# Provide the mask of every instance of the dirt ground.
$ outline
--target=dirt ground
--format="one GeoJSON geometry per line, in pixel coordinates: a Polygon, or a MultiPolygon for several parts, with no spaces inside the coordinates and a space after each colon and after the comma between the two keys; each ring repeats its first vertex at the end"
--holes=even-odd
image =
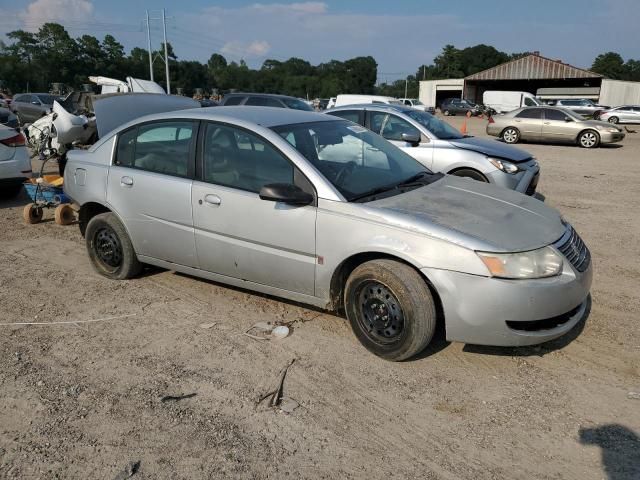
{"type": "MultiPolygon", "coordinates": [[[[25,198],[0,204],[0,478],[97,478],[174,479],[178,478],[475,479],[640,479],[640,259],[640,135],[629,134],[621,145],[589,151],[571,146],[524,145],[543,165],[539,192],[575,226],[592,250],[595,268],[590,317],[566,337],[538,347],[511,349],[449,344],[440,339],[416,360],[395,364],[377,358],[361,347],[342,318],[304,307],[166,271],[154,270],[132,281],[112,282],[97,275],[91,268],[77,227],[60,227],[50,221],[33,227],[22,224],[21,213],[25,198]],[[279,371],[293,359],[284,384],[284,396],[300,404],[288,414],[255,402],[277,382],[279,371]],[[259,341],[242,334],[258,321],[291,323],[292,335],[281,341],[259,341]],[[71,322],[66,324],[10,326],[17,322],[71,322]],[[190,395],[180,400],[161,398],[190,395]]],[[[470,119],[469,132],[483,136],[484,120],[470,119]]],[[[460,127],[462,117],[449,120],[460,127]]]]}

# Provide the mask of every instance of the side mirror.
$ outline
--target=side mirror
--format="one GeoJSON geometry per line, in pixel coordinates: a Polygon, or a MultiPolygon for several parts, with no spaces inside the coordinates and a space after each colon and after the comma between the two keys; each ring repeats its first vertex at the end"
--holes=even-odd
{"type": "Polygon", "coordinates": [[[41,103],[37,101],[32,101],[31,104],[36,105],[41,105],[41,103]]]}
{"type": "Polygon", "coordinates": [[[565,120],[564,121],[568,123],[574,121],[569,117],[565,117],[565,120]]]}
{"type": "Polygon", "coordinates": [[[402,133],[401,137],[403,142],[404,141],[413,145],[413,146],[417,146],[420,142],[421,139],[419,134],[415,133],[402,133]]]}
{"type": "Polygon", "coordinates": [[[292,184],[276,183],[264,185],[260,190],[259,195],[262,200],[286,203],[285,204],[302,206],[311,204],[314,199],[313,195],[306,192],[297,186],[292,184]]]}

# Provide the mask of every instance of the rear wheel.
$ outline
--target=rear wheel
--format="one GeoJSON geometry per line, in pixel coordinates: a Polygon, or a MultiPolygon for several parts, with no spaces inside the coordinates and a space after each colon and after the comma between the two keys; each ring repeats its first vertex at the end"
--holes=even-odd
{"type": "Polygon", "coordinates": [[[518,129],[514,127],[507,127],[502,133],[502,138],[504,142],[510,144],[514,144],[518,142],[520,138],[520,133],[518,129]]]}
{"type": "Polygon", "coordinates": [[[479,181],[483,182],[488,183],[488,179],[480,172],[476,170],[463,168],[465,169],[460,169],[450,173],[456,176],[470,178],[479,181]]]}
{"type": "Polygon", "coordinates": [[[615,116],[613,116],[608,119],[608,122],[614,124],[618,124],[619,122],[619,118],[615,116]]]}
{"type": "Polygon", "coordinates": [[[435,331],[436,315],[433,298],[425,281],[414,269],[407,265],[393,260],[383,259],[367,262],[357,267],[348,278],[345,288],[345,302],[347,317],[357,338],[369,351],[387,360],[398,361],[408,359],[423,350],[431,340],[435,331]]]}
{"type": "Polygon", "coordinates": [[[141,271],[142,267],[136,256],[132,243],[124,227],[114,214],[109,212],[96,215],[89,221],[85,233],[86,244],[90,259],[95,270],[99,273],[108,278],[121,280],[133,277],[141,271]]]}
{"type": "Polygon", "coordinates": [[[581,133],[578,139],[579,145],[584,148],[594,148],[598,146],[600,142],[600,136],[596,131],[592,130],[588,130],[581,133]]]}

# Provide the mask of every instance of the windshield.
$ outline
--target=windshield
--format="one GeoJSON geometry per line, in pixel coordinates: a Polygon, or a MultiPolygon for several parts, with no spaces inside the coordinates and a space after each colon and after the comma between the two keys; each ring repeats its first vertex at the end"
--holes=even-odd
{"type": "Polygon", "coordinates": [[[389,190],[400,184],[421,174],[432,175],[428,169],[398,148],[364,127],[345,120],[337,120],[279,126],[271,128],[293,146],[317,168],[348,201],[353,201],[377,189],[389,190]]]}
{"type": "Polygon", "coordinates": [[[459,139],[464,138],[463,134],[449,124],[426,112],[414,110],[412,111],[405,111],[404,114],[415,120],[422,125],[437,138],[442,140],[459,139]]]}
{"type": "Polygon", "coordinates": [[[410,99],[414,106],[415,105],[425,105],[422,102],[417,99],[410,99]]]}
{"type": "Polygon", "coordinates": [[[45,104],[52,105],[54,101],[56,98],[51,95],[47,94],[38,94],[37,96],[43,104],[45,104]]]}
{"type": "Polygon", "coordinates": [[[282,101],[286,104],[288,108],[299,110],[308,111],[313,111],[313,109],[310,105],[305,102],[301,100],[289,98],[282,98],[282,101]]]}

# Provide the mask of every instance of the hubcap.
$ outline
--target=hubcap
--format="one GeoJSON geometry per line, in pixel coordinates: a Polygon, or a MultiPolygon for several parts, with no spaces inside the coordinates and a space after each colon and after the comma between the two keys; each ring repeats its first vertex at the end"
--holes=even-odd
{"type": "Polygon", "coordinates": [[[116,269],[122,264],[123,258],[122,246],[118,237],[112,229],[105,227],[97,231],[94,238],[94,249],[98,258],[103,265],[111,269],[116,269]]]}
{"type": "Polygon", "coordinates": [[[596,142],[596,138],[595,134],[591,133],[585,133],[582,137],[582,145],[586,147],[590,147],[594,146],[596,142]]]}
{"type": "Polygon", "coordinates": [[[504,140],[509,143],[512,143],[516,141],[517,137],[517,133],[512,129],[509,129],[504,132],[504,140]]]}
{"type": "Polygon", "coordinates": [[[609,117],[609,122],[614,124],[618,123],[618,121],[617,117],[611,117],[610,119],[609,117]]]}
{"type": "Polygon", "coordinates": [[[374,281],[367,281],[359,289],[358,297],[359,303],[358,322],[367,336],[373,341],[380,344],[389,344],[398,340],[404,328],[404,316],[398,300],[390,289],[381,283],[374,281]]]}

